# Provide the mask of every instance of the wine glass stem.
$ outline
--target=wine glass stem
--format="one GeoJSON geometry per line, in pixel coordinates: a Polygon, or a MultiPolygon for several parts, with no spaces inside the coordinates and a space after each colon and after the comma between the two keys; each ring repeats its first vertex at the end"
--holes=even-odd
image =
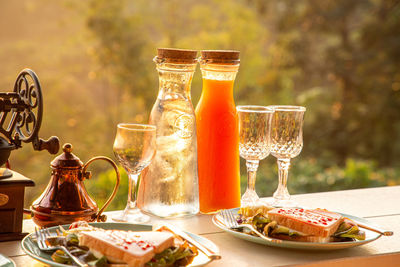
{"type": "Polygon", "coordinates": [[[279,159],[277,160],[278,164],[278,171],[279,181],[278,188],[275,193],[273,197],[280,199],[289,199],[290,197],[289,192],[288,194],[287,186],[288,174],[290,166],[290,159],[286,158],[282,158],[284,159],[279,159]]]}
{"type": "Polygon", "coordinates": [[[248,160],[246,161],[247,171],[248,175],[247,176],[248,179],[247,184],[247,190],[254,191],[255,191],[255,186],[256,176],[257,168],[258,170],[259,161],[253,160],[248,160]]]}
{"type": "Polygon", "coordinates": [[[137,188],[137,185],[139,174],[129,174],[129,183],[128,194],[127,209],[135,209],[136,207],[137,188]]]}

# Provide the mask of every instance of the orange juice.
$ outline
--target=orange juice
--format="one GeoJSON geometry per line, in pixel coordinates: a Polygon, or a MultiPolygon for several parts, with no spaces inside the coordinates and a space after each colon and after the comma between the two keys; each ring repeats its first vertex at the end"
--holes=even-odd
{"type": "Polygon", "coordinates": [[[203,213],[211,213],[223,209],[238,207],[240,206],[240,181],[239,158],[239,150],[238,146],[239,142],[237,114],[233,96],[233,88],[234,80],[216,80],[204,78],[203,72],[203,89],[201,97],[196,109],[198,157],[199,191],[200,211],[203,213]]]}

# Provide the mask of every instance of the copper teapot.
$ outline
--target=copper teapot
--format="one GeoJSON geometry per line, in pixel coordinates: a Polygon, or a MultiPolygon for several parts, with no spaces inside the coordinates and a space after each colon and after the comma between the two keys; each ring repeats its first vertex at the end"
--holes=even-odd
{"type": "Polygon", "coordinates": [[[87,163],[83,164],[81,160],[72,153],[72,145],[68,143],[63,146],[63,153],[56,157],[51,163],[52,172],[50,182],[40,197],[34,201],[30,208],[32,213],[32,218],[35,223],[42,227],[46,227],[63,224],[66,224],[81,220],[88,221],[105,221],[106,217],[103,212],[115,196],[120,182],[120,175],[116,164],[109,157],[100,156],[91,158],[87,163]],[[116,173],[116,182],[113,191],[108,199],[100,210],[96,204],[89,195],[83,183],[84,179],[90,179],[91,172],[86,171],[88,166],[96,160],[104,160],[110,163],[113,167],[116,173]]]}

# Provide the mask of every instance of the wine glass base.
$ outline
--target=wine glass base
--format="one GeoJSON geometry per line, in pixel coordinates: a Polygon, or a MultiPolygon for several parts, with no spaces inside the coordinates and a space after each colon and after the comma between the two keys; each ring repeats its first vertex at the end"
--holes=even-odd
{"type": "Polygon", "coordinates": [[[246,190],[246,191],[243,195],[241,199],[241,207],[252,207],[260,205],[260,200],[256,192],[252,190],[246,190]]]}
{"type": "Polygon", "coordinates": [[[132,210],[125,210],[123,211],[119,214],[113,217],[112,218],[113,221],[119,222],[138,223],[138,224],[143,223],[150,221],[150,217],[142,213],[141,212],[139,209],[136,208],[132,210]]]}

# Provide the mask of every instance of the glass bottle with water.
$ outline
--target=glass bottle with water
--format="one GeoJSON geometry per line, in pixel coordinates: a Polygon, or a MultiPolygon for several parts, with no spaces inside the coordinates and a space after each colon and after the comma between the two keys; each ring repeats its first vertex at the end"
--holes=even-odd
{"type": "Polygon", "coordinates": [[[196,66],[196,59],[197,51],[174,49],[158,49],[158,54],[154,59],[159,75],[159,91],[157,99],[151,111],[149,123],[157,126],[156,142],[156,154],[150,166],[143,171],[138,191],[138,207],[143,211],[150,214],[166,218],[187,216],[197,214],[199,210],[198,187],[197,156],[196,125],[194,109],[191,100],[190,92],[192,79],[196,66]]]}

